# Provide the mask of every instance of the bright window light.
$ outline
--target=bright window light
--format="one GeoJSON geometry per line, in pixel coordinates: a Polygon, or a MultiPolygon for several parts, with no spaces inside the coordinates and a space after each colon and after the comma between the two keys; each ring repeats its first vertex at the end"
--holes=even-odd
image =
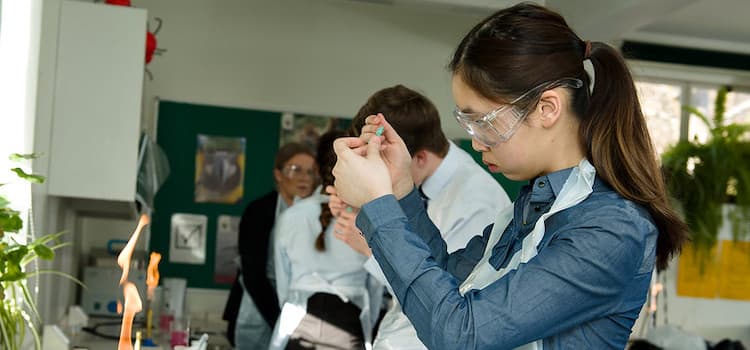
{"type": "MultiPolygon", "coordinates": [[[[20,165],[9,161],[8,156],[12,153],[31,153],[33,145],[33,125],[35,109],[41,12],[41,0],[3,0],[0,4],[0,80],[0,183],[8,183],[8,185],[0,187],[3,195],[10,200],[14,209],[21,210],[28,209],[31,204],[29,184],[17,179],[9,170],[20,165]]],[[[28,165],[21,165],[26,171],[30,170],[28,165]]]]}

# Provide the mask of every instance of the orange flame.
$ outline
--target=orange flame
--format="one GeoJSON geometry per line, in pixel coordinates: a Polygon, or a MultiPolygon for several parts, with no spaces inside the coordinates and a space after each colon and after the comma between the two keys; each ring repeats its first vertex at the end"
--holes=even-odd
{"type": "Polygon", "coordinates": [[[142,311],[142,306],[140,296],[134,284],[127,280],[129,272],[132,255],[141,232],[150,220],[148,215],[144,214],[140,217],[138,225],[127,244],[118,257],[117,262],[123,270],[119,285],[123,286],[124,304],[122,312],[123,316],[120,336],[118,350],[132,350],[133,348],[131,341],[132,325],[136,313],[142,311]]]}
{"type": "Polygon", "coordinates": [[[161,259],[161,254],[155,252],[151,252],[149,262],[147,270],[147,277],[146,281],[147,287],[147,300],[153,300],[154,296],[154,291],[158,284],[160,276],[158,269],[158,265],[161,259]]]}
{"type": "Polygon", "coordinates": [[[133,348],[131,341],[131,336],[132,324],[136,313],[142,310],[141,300],[136,287],[132,282],[126,281],[123,287],[123,291],[125,299],[122,324],[118,350],[132,350],[133,348]]]}
{"type": "Polygon", "coordinates": [[[136,229],[127,244],[123,249],[119,255],[117,261],[118,265],[122,268],[123,272],[120,281],[120,285],[126,282],[128,277],[130,266],[130,261],[138,239],[140,234],[143,229],[150,221],[149,216],[145,214],[142,214],[139,221],[136,229]]]}

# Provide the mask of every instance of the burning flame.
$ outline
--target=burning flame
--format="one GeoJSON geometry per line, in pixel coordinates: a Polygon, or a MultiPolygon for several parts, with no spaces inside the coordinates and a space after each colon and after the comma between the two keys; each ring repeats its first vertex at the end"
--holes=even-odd
{"type": "Polygon", "coordinates": [[[155,252],[151,252],[147,272],[147,277],[146,281],[147,287],[147,294],[146,329],[146,335],[147,339],[152,339],[153,312],[152,307],[153,307],[152,302],[154,298],[154,291],[158,284],[160,275],[159,277],[158,265],[161,259],[161,254],[155,252]]]}
{"type": "Polygon", "coordinates": [[[131,342],[131,334],[132,324],[136,313],[142,310],[141,300],[136,287],[132,282],[126,281],[123,287],[123,291],[125,298],[123,317],[118,350],[132,350],[133,346],[131,342]]]}
{"type": "Polygon", "coordinates": [[[127,280],[129,272],[132,255],[140,234],[143,229],[150,221],[148,215],[142,214],[136,229],[127,244],[118,257],[117,262],[123,270],[119,285],[123,286],[124,302],[122,323],[118,350],[132,350],[133,348],[131,341],[132,324],[136,313],[142,311],[142,306],[140,296],[134,284],[127,280]]]}
{"type": "Polygon", "coordinates": [[[122,250],[118,257],[117,262],[123,271],[120,281],[120,285],[123,285],[127,280],[129,272],[131,258],[140,234],[144,227],[149,224],[150,220],[148,215],[144,214],[141,216],[136,229],[132,235],[126,246],[122,250]]]}
{"type": "Polygon", "coordinates": [[[155,252],[151,252],[149,262],[147,270],[147,277],[146,281],[147,287],[147,298],[149,301],[154,299],[154,291],[158,284],[160,276],[158,269],[158,265],[161,259],[161,254],[155,252]]]}

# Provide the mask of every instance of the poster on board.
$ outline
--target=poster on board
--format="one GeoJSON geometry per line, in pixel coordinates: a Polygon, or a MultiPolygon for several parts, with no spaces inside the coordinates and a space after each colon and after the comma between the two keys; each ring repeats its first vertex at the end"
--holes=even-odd
{"type": "Polygon", "coordinates": [[[169,263],[204,264],[206,256],[207,228],[207,216],[194,214],[180,213],[176,213],[172,215],[170,223],[170,238],[169,263]]]}
{"type": "Polygon", "coordinates": [[[317,146],[319,136],[328,131],[336,129],[343,130],[348,130],[351,120],[345,118],[297,113],[283,113],[281,119],[281,125],[280,146],[290,142],[297,142],[307,146],[314,150],[317,146]]]}
{"type": "Polygon", "coordinates": [[[237,274],[239,253],[238,255],[238,241],[240,216],[219,215],[217,219],[216,242],[214,273],[214,282],[222,284],[232,284],[237,274]]]}
{"type": "Polygon", "coordinates": [[[234,204],[241,202],[244,193],[245,147],[246,141],[244,137],[231,137],[215,136],[199,134],[197,138],[195,182],[195,202],[202,203],[209,202],[213,203],[234,204]]]}

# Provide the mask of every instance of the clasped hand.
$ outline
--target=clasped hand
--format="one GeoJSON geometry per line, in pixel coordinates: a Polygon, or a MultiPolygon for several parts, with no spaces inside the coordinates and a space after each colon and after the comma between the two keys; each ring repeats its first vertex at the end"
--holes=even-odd
{"type": "Polygon", "coordinates": [[[352,206],[359,207],[375,199],[388,194],[394,194],[398,200],[413,190],[413,182],[410,171],[411,158],[404,142],[388,122],[382,114],[367,116],[360,137],[348,137],[335,140],[334,149],[337,155],[337,161],[333,171],[335,179],[334,186],[342,200],[352,206]],[[375,132],[381,125],[384,129],[382,136],[376,136],[375,132]]]}

